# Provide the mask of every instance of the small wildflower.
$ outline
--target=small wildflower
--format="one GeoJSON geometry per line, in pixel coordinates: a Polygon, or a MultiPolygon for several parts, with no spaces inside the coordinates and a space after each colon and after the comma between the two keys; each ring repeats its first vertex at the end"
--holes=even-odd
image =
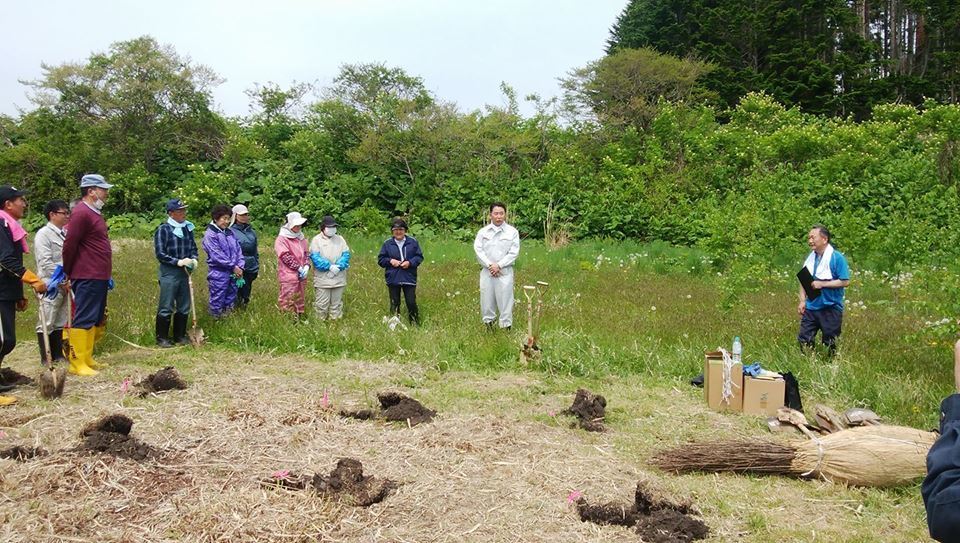
{"type": "Polygon", "coordinates": [[[120,391],[123,393],[127,393],[129,390],[131,384],[131,380],[128,376],[127,378],[125,378],[120,386],[120,391]]]}
{"type": "Polygon", "coordinates": [[[288,470],[279,470],[272,473],[271,477],[275,479],[285,479],[290,476],[290,471],[288,470]]]}
{"type": "Polygon", "coordinates": [[[657,310],[656,306],[651,306],[651,311],[655,311],[657,310]]]}
{"type": "Polygon", "coordinates": [[[547,414],[551,417],[555,417],[556,415],[556,411],[552,410],[549,410],[547,414]]]}

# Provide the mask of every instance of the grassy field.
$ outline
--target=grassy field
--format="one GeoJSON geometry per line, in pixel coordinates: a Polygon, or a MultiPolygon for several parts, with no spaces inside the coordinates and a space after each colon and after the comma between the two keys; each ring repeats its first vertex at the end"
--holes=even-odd
{"type": "MultiPolygon", "coordinates": [[[[918,334],[927,320],[895,284],[858,272],[849,290],[841,353],[833,359],[803,356],[796,347],[795,288],[787,273],[772,277],[731,311],[718,310],[721,281],[710,262],[695,252],[654,245],[579,243],[551,252],[536,242],[525,243],[517,274],[518,285],[539,280],[551,282],[542,328],[544,357],[537,367],[521,368],[517,358],[526,313],[519,303],[512,332],[485,333],[479,322],[477,272],[469,244],[422,239],[426,256],[418,289],[423,327],[393,333],[383,324],[388,294],[374,258],[380,241],[349,239],[354,250],[343,321],[294,323],[276,310],[275,259],[267,246],[251,306],[218,323],[204,316],[200,322],[211,343],[202,350],[153,351],[132,349],[113,336],[102,344],[111,367],[95,379],[70,380],[65,398],[52,404],[23,391],[20,405],[0,411],[1,445],[23,443],[61,451],[76,443],[79,426],[101,414],[123,410],[136,420],[135,434],[170,451],[171,458],[154,464],[99,460],[67,452],[22,464],[0,459],[0,540],[14,541],[98,538],[113,541],[212,540],[479,541],[631,540],[625,529],[581,524],[564,498],[577,489],[592,501],[628,500],[638,480],[647,481],[673,498],[693,501],[712,530],[711,541],[924,541],[926,532],[919,485],[893,490],[857,489],[822,482],[740,476],[666,475],[645,464],[654,451],[694,439],[768,436],[762,418],[712,413],[702,403],[702,392],[686,382],[700,371],[703,351],[743,338],[745,360],[798,376],[805,406],[870,407],[888,421],[923,428],[937,425],[938,403],[952,386],[950,346],[918,334]],[[313,496],[261,489],[256,481],[277,469],[328,471],[340,455],[356,456],[373,472],[403,482],[396,496],[367,510],[331,505],[313,496]],[[322,390],[329,389],[335,405],[366,406],[385,388],[405,390],[442,414],[437,422],[412,429],[338,419],[316,407],[322,390]],[[609,433],[593,434],[571,429],[556,412],[569,405],[577,386],[607,396],[609,433]],[[189,390],[141,400],[118,391],[124,377],[138,378],[172,362],[192,384],[189,390]],[[82,499],[82,508],[59,507],[72,497],[82,499]],[[158,478],[177,484],[149,485],[158,478]]],[[[149,241],[116,240],[116,290],[111,294],[109,330],[128,341],[152,346],[157,270],[149,241]]],[[[35,372],[32,309],[17,328],[25,340],[7,363],[23,373],[35,372]]],[[[206,290],[201,286],[199,308],[205,308],[206,290]]]]}

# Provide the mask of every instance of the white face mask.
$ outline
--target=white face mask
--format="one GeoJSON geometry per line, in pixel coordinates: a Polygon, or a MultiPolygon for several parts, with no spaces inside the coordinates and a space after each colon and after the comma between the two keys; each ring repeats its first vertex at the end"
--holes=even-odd
{"type": "Polygon", "coordinates": [[[103,206],[104,208],[105,203],[104,201],[98,198],[93,204],[96,209],[98,210],[102,210],[103,206]]]}
{"type": "Polygon", "coordinates": [[[333,237],[337,232],[337,228],[335,227],[328,227],[324,228],[324,233],[326,237],[333,237]]]}

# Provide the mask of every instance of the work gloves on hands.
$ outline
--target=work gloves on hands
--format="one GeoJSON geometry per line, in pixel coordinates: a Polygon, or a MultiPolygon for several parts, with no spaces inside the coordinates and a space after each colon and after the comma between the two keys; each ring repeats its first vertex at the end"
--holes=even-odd
{"type": "Polygon", "coordinates": [[[305,280],[309,271],[309,265],[304,265],[299,268],[298,269],[298,276],[301,281],[305,280]]]}
{"type": "Polygon", "coordinates": [[[198,265],[197,259],[191,258],[182,258],[177,261],[177,266],[185,268],[188,271],[192,272],[194,268],[198,265]]]}
{"type": "Polygon", "coordinates": [[[46,293],[47,287],[46,283],[42,280],[33,272],[29,270],[25,270],[21,277],[21,281],[31,287],[38,295],[46,293]]]}
{"type": "Polygon", "coordinates": [[[338,264],[334,264],[330,266],[329,270],[331,275],[337,275],[341,270],[340,266],[336,265],[338,264]]]}

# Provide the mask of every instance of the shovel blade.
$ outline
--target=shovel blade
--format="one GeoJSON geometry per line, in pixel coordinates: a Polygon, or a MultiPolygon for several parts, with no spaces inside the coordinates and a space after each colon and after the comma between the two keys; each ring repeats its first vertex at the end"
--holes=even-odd
{"type": "Polygon", "coordinates": [[[188,336],[192,345],[198,347],[202,345],[205,341],[205,337],[202,329],[198,328],[194,328],[188,332],[188,336]]]}

